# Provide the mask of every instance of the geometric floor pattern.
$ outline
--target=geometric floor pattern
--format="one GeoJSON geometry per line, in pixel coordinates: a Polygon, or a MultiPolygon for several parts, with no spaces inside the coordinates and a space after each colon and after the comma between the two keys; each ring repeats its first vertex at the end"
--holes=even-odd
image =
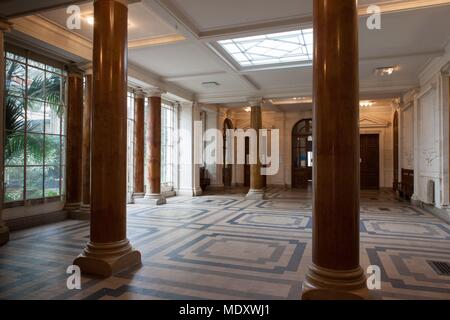
{"type": "MultiPolygon", "coordinates": [[[[71,220],[12,233],[10,243],[0,248],[0,299],[218,299],[299,299],[304,275],[311,262],[311,193],[269,188],[267,201],[245,200],[242,193],[203,196],[194,198],[176,197],[168,199],[168,204],[158,208],[141,205],[128,205],[128,235],[133,244],[142,254],[142,266],[107,279],[103,279],[82,275],[82,290],[68,290],[66,269],[84,247],[89,238],[89,222],[71,220]]],[[[365,269],[370,265],[378,265],[381,270],[382,289],[372,291],[373,297],[379,299],[450,299],[450,276],[439,275],[430,264],[430,260],[450,263],[450,226],[424,210],[396,200],[391,191],[361,192],[361,265],[365,269]]]]}

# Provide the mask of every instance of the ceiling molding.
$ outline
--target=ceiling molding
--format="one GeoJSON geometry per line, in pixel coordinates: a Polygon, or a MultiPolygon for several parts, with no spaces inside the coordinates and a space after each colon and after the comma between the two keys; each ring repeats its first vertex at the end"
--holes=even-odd
{"type": "Polygon", "coordinates": [[[63,48],[67,51],[86,60],[92,60],[92,43],[86,39],[72,32],[68,31],[64,28],[39,16],[29,16],[12,19],[10,21],[13,25],[13,29],[26,35],[42,41],[59,48],[63,48]]]}
{"type": "MultiPolygon", "coordinates": [[[[386,14],[387,13],[393,13],[403,11],[423,9],[431,7],[450,5],[450,0],[412,0],[394,1],[385,1],[376,5],[380,7],[382,13],[386,14]]],[[[367,8],[371,5],[362,5],[358,7],[358,12],[360,16],[365,16],[369,15],[367,12],[367,8]]]]}
{"type": "Polygon", "coordinates": [[[131,49],[147,47],[160,45],[164,45],[176,43],[181,41],[185,41],[186,39],[184,36],[176,34],[171,34],[173,35],[169,35],[157,37],[145,38],[137,40],[133,40],[128,42],[128,48],[131,49]]]}
{"type": "Polygon", "coordinates": [[[390,122],[385,120],[381,119],[371,116],[365,115],[361,115],[363,116],[360,116],[359,124],[360,128],[385,128],[390,126],[391,124],[390,122]]]}
{"type": "Polygon", "coordinates": [[[184,75],[171,77],[167,77],[163,78],[165,80],[163,81],[169,82],[184,81],[194,79],[206,77],[211,77],[213,76],[224,75],[228,73],[225,71],[218,71],[216,72],[203,73],[184,75]]]}

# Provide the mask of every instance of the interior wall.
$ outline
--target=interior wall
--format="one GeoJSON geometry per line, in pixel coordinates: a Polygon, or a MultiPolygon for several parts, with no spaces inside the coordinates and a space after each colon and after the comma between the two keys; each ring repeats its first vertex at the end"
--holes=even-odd
{"type": "Polygon", "coordinates": [[[379,179],[380,183],[380,188],[392,188],[393,180],[393,125],[394,109],[391,104],[381,105],[360,108],[360,134],[379,134],[379,152],[380,156],[379,161],[379,167],[380,175],[379,179]]]}

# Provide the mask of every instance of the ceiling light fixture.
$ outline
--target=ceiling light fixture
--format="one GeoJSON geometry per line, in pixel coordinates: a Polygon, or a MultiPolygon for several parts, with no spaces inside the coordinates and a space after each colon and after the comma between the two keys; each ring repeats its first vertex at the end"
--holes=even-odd
{"type": "Polygon", "coordinates": [[[360,101],[360,107],[369,107],[373,105],[373,102],[371,101],[360,101]]]}
{"type": "Polygon", "coordinates": [[[85,19],[88,24],[92,26],[93,24],[94,26],[94,17],[92,16],[87,16],[85,19]]]}
{"type": "Polygon", "coordinates": [[[247,107],[243,109],[247,112],[250,112],[251,111],[251,107],[247,107]]]}
{"type": "Polygon", "coordinates": [[[375,69],[375,74],[378,76],[384,77],[385,76],[389,76],[393,74],[394,72],[398,71],[399,67],[397,66],[388,66],[386,67],[380,67],[375,69]]]}
{"type": "Polygon", "coordinates": [[[202,82],[202,86],[207,89],[215,88],[221,85],[217,82],[213,81],[208,81],[210,82],[202,82]]]}

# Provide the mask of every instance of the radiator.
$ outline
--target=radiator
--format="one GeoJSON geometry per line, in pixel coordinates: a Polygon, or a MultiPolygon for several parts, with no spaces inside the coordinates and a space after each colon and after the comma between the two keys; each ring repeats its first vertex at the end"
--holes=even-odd
{"type": "Polygon", "coordinates": [[[427,203],[431,204],[435,204],[435,184],[434,180],[429,180],[427,186],[427,203]]]}

